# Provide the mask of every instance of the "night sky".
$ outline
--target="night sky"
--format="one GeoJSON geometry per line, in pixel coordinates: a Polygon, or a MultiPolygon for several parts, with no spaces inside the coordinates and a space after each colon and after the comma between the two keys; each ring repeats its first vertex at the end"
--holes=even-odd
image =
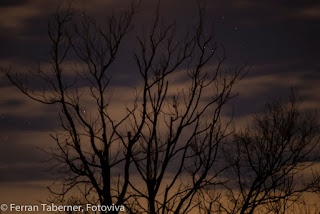
{"type": "MultiPolygon", "coordinates": [[[[257,113],[262,110],[265,103],[273,98],[284,97],[290,93],[290,88],[294,88],[304,100],[304,108],[320,108],[320,63],[319,59],[320,41],[320,1],[291,1],[265,0],[257,1],[235,0],[208,0],[206,10],[207,22],[213,23],[214,28],[215,40],[223,44],[226,50],[227,61],[224,66],[242,65],[246,63],[251,67],[250,71],[234,90],[240,95],[231,102],[235,113],[235,122],[238,126],[248,119],[251,113],[257,113]]],[[[30,201],[39,199],[48,194],[46,186],[52,184],[53,175],[47,171],[48,167],[44,162],[46,156],[41,150],[49,147],[52,141],[49,135],[53,131],[58,128],[57,109],[53,106],[45,106],[30,100],[9,83],[4,76],[0,76],[0,201],[30,201]]],[[[47,33],[48,23],[57,6],[58,1],[48,0],[0,0],[0,67],[11,67],[14,72],[27,72],[36,67],[39,62],[45,66],[49,57],[49,41],[47,33]]],[[[135,40],[135,34],[148,25],[152,21],[156,1],[143,1],[134,22],[136,29],[126,41],[121,49],[117,68],[112,75],[112,84],[114,89],[121,93],[138,83],[136,69],[132,69],[133,60],[132,56],[135,40]]],[[[191,0],[162,0],[160,10],[161,15],[168,22],[176,20],[179,33],[183,33],[188,24],[193,22],[196,18],[195,3],[191,0]]],[[[127,6],[130,1],[120,0],[93,0],[85,3],[79,2],[79,7],[100,18],[113,11],[120,10],[127,6]]],[[[120,99],[117,105],[124,105],[120,99]]]]}

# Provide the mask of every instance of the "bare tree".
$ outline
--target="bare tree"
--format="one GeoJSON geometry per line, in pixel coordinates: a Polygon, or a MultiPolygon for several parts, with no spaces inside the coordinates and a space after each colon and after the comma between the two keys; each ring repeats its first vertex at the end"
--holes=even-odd
{"type": "Polygon", "coordinates": [[[317,179],[312,179],[311,173],[309,178],[304,175],[310,167],[314,165],[316,160],[316,150],[319,145],[319,126],[317,114],[304,111],[300,108],[299,103],[293,94],[289,103],[275,101],[267,105],[264,113],[255,115],[252,122],[245,130],[235,134],[235,143],[227,157],[232,166],[233,179],[227,186],[227,196],[230,204],[224,206],[224,213],[253,213],[256,211],[260,213],[287,213],[290,209],[306,191],[311,191],[318,182],[317,179]]]}
{"type": "Polygon", "coordinates": [[[228,134],[226,127],[222,124],[220,114],[223,107],[233,95],[231,95],[231,89],[235,82],[244,71],[244,67],[238,68],[228,75],[224,74],[220,68],[224,58],[219,59],[214,69],[205,66],[218,59],[216,57],[217,44],[212,42],[213,37],[205,31],[204,22],[204,8],[199,4],[199,20],[194,29],[196,34],[175,43],[175,37],[176,25],[166,26],[160,23],[158,12],[149,37],[139,38],[140,48],[140,54],[135,56],[139,70],[144,82],[141,96],[142,108],[138,109],[139,113],[132,114],[131,120],[133,132],[141,134],[133,151],[132,158],[138,172],[139,177],[144,184],[141,188],[132,181],[130,185],[139,199],[146,199],[146,201],[138,200],[136,206],[148,213],[187,213],[194,208],[193,198],[199,189],[216,179],[222,169],[218,167],[218,153],[219,145],[228,134]],[[183,88],[176,88],[175,84],[170,84],[171,74],[184,62],[188,63],[182,76],[186,84],[183,88]],[[147,201],[148,209],[143,208],[147,201]],[[173,89],[177,90],[172,94],[173,89]]]}
{"type": "MultiPolygon", "coordinates": [[[[42,92],[33,90],[22,75],[13,73],[9,70],[4,71],[10,81],[26,95],[32,99],[41,103],[60,107],[59,117],[61,124],[61,130],[51,135],[57,145],[49,152],[55,164],[59,165],[59,171],[62,175],[61,186],[59,190],[49,188],[52,193],[63,198],[70,190],[77,188],[81,192],[87,203],[106,205],[124,205],[129,177],[130,154],[133,141],[125,142],[128,148],[124,150],[124,156],[120,158],[110,147],[118,140],[116,133],[116,127],[120,125],[122,121],[117,124],[113,123],[107,112],[108,104],[106,90],[110,80],[107,72],[115,60],[122,39],[132,28],[131,22],[135,11],[135,5],[118,15],[113,15],[106,18],[106,26],[99,26],[94,20],[84,13],[77,12],[69,4],[66,8],[59,8],[49,25],[48,34],[51,41],[50,61],[52,68],[48,70],[44,70],[40,67],[29,76],[44,83],[42,92]],[[123,173],[126,175],[121,186],[116,190],[111,187],[112,183],[111,170],[123,162],[126,166],[123,173]],[[69,55],[75,55],[80,59],[76,62],[85,64],[84,71],[72,70],[66,66],[69,55]],[[91,100],[95,105],[94,111],[86,113],[82,97],[82,93],[89,93],[91,100]],[[89,92],[79,87],[78,81],[84,81],[88,87],[89,92]],[[114,129],[109,129],[111,122],[114,129]],[[78,20],[80,15],[80,24],[76,24],[78,20]]],[[[121,137],[123,141],[126,136],[121,137]]]]}
{"type": "Polygon", "coordinates": [[[123,39],[132,29],[132,20],[136,10],[133,6],[121,14],[109,16],[104,24],[98,24],[95,20],[84,13],[74,13],[71,8],[57,12],[49,27],[49,36],[51,40],[51,70],[45,71],[40,68],[32,75],[43,80],[46,86],[41,93],[32,90],[20,75],[16,75],[9,70],[4,71],[7,76],[25,95],[38,102],[62,107],[59,113],[61,129],[51,136],[57,145],[50,152],[63,174],[60,189],[49,189],[56,195],[64,197],[73,189],[79,189],[87,203],[106,205],[124,205],[129,213],[187,213],[195,208],[194,197],[198,191],[208,184],[213,184],[223,169],[218,157],[220,145],[229,133],[227,129],[228,124],[222,122],[221,113],[224,105],[235,95],[231,93],[233,85],[245,71],[246,66],[234,68],[230,73],[220,69],[225,57],[218,57],[218,44],[213,41],[212,33],[206,31],[204,5],[198,3],[199,19],[191,32],[179,38],[176,34],[177,28],[175,24],[168,25],[161,21],[158,6],[152,28],[137,38],[139,47],[135,52],[136,69],[141,78],[141,83],[137,87],[136,99],[126,110],[126,114],[117,121],[109,111],[112,100],[108,91],[110,79],[108,73],[113,65],[123,39]],[[76,60],[78,64],[71,76],[67,66],[68,59],[76,60]],[[95,108],[89,112],[85,108],[84,97],[90,99],[95,108]],[[171,79],[175,77],[184,84],[179,87],[171,79]],[[86,83],[87,88],[80,85],[86,83]],[[72,27],[75,22],[77,27],[72,27]]]}

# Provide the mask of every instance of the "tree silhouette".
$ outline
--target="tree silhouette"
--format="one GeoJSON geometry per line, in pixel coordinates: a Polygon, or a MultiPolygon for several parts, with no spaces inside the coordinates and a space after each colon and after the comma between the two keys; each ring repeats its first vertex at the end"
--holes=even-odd
{"type": "Polygon", "coordinates": [[[245,72],[246,66],[235,68],[229,73],[220,68],[225,58],[224,53],[221,58],[217,52],[219,44],[213,41],[212,33],[208,33],[205,24],[204,4],[198,2],[199,19],[190,33],[186,33],[183,37],[177,36],[177,27],[174,23],[168,25],[161,21],[158,5],[151,29],[136,38],[138,46],[133,57],[136,63],[134,76],[140,75],[141,83],[136,88],[136,97],[132,104],[126,107],[126,112],[121,119],[117,119],[110,113],[111,95],[108,91],[111,79],[108,73],[112,70],[124,37],[133,29],[132,21],[136,11],[136,4],[119,14],[108,16],[101,25],[85,13],[80,13],[69,7],[58,10],[49,26],[48,34],[51,42],[51,69],[44,70],[40,67],[31,74],[31,78],[38,78],[44,83],[42,92],[34,90],[22,75],[14,73],[9,69],[4,71],[11,82],[30,98],[44,104],[60,106],[59,115],[61,129],[52,135],[56,145],[49,152],[62,175],[59,188],[49,188],[53,194],[63,198],[72,190],[77,189],[87,203],[106,205],[124,205],[129,213],[187,213],[195,208],[194,197],[200,189],[213,182],[223,169],[218,163],[217,155],[222,141],[231,133],[227,131],[228,124],[221,122],[221,112],[224,105],[235,95],[231,93],[233,85],[245,72]],[[77,65],[72,71],[68,66],[71,58],[77,65]],[[179,88],[172,78],[184,83],[179,88]],[[85,109],[88,104],[95,107],[89,110],[85,109]]]}
{"type": "Polygon", "coordinates": [[[262,213],[289,213],[291,207],[295,207],[295,212],[298,212],[296,205],[302,197],[303,193],[309,192],[319,184],[319,176],[309,177],[303,175],[317,162],[317,149],[319,145],[319,121],[317,115],[314,113],[302,110],[294,94],[291,94],[289,103],[277,101],[272,102],[266,106],[265,112],[254,116],[252,122],[246,129],[235,134],[234,144],[230,146],[226,156],[231,165],[231,182],[226,185],[227,197],[228,203],[220,203],[221,213],[253,213],[257,212],[262,213]]]}

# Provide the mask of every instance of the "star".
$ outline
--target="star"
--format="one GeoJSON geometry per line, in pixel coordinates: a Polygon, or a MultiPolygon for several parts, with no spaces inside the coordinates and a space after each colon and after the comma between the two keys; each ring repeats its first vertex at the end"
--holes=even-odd
{"type": "Polygon", "coordinates": [[[3,142],[4,143],[8,141],[8,136],[5,136],[0,138],[0,142],[3,142]]]}

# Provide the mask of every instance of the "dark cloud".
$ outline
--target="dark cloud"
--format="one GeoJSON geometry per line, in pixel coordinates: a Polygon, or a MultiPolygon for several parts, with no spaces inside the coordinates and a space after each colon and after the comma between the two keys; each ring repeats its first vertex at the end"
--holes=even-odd
{"type": "Polygon", "coordinates": [[[5,168],[7,167],[3,165],[10,165],[10,166],[15,164],[20,165],[26,164],[27,165],[34,163],[40,163],[41,161],[44,162],[45,158],[45,153],[38,148],[40,147],[34,147],[33,145],[29,144],[23,144],[20,142],[14,141],[19,138],[15,139],[13,135],[13,140],[12,138],[10,143],[4,143],[0,144],[1,148],[0,153],[1,154],[0,159],[0,163],[1,167],[0,168],[5,168]]]}
{"type": "Polygon", "coordinates": [[[21,163],[21,165],[18,163],[14,165],[9,165],[3,168],[0,168],[0,172],[1,174],[0,178],[0,182],[18,182],[16,181],[23,182],[31,181],[44,180],[53,180],[54,178],[51,173],[48,173],[48,166],[39,164],[39,162],[32,162],[34,163],[27,163],[29,164],[21,163]]]}
{"type": "Polygon", "coordinates": [[[40,20],[35,18],[25,21],[24,26],[29,26],[24,30],[17,30],[19,29],[11,30],[0,26],[0,40],[1,44],[0,53],[0,58],[4,59],[17,58],[21,60],[31,60],[34,62],[43,60],[48,58],[49,45],[48,40],[46,26],[47,28],[47,21],[43,21],[46,17],[42,17],[40,20]]]}
{"type": "MultiPolygon", "coordinates": [[[[57,118],[57,113],[48,111],[44,110],[45,114],[44,115],[34,116],[27,116],[33,114],[33,112],[25,112],[25,115],[13,116],[15,115],[4,116],[4,119],[0,119],[0,127],[1,133],[12,130],[19,131],[50,131],[54,130],[57,126],[58,123],[57,118]],[[46,118],[45,123],[43,119],[43,118],[45,117],[46,118]]],[[[10,101],[6,103],[6,107],[8,108],[12,107],[15,101],[14,100],[12,104],[10,101]]],[[[23,103],[18,103],[18,105],[23,106],[23,103]]],[[[17,107],[17,105],[14,106],[17,107]]]]}
{"type": "Polygon", "coordinates": [[[28,3],[28,0],[1,0],[0,3],[0,7],[15,6],[20,5],[24,5],[28,3]]]}
{"type": "Polygon", "coordinates": [[[2,105],[2,107],[7,108],[9,108],[15,106],[21,107],[24,103],[25,102],[19,99],[7,99],[9,100],[1,101],[0,100],[0,105],[2,105]]]}
{"type": "Polygon", "coordinates": [[[0,182],[16,182],[14,181],[24,182],[32,180],[33,181],[39,180],[43,180],[43,176],[40,176],[39,172],[42,172],[40,171],[44,169],[40,167],[31,166],[29,167],[22,166],[20,167],[9,167],[11,168],[0,169],[0,172],[3,176],[0,177],[0,182]]]}
{"type": "Polygon", "coordinates": [[[21,181],[38,180],[49,179],[53,177],[48,172],[48,166],[45,161],[47,159],[46,154],[37,147],[29,144],[22,144],[11,139],[11,141],[5,142],[0,142],[0,182],[13,181],[21,181]]]}

